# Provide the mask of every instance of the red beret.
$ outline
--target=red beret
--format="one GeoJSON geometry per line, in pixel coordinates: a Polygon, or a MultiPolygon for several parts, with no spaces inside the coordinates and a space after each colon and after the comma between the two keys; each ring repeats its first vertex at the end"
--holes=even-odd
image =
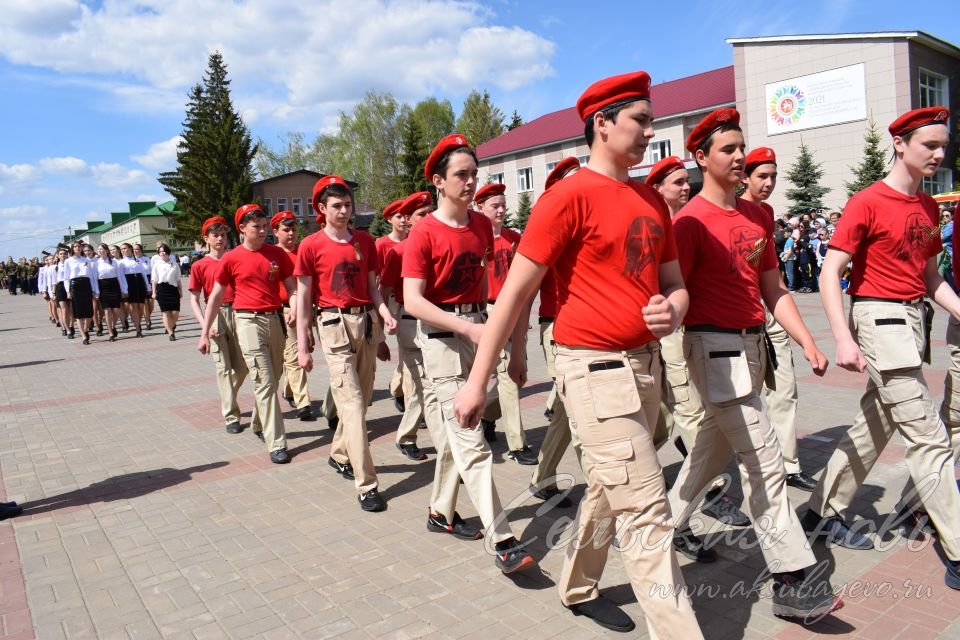
{"type": "Polygon", "coordinates": [[[949,112],[944,106],[932,106],[934,107],[921,108],[912,110],[900,116],[888,128],[890,135],[900,137],[918,128],[930,125],[937,124],[947,125],[949,117],[949,112]]]}
{"type": "Polygon", "coordinates": [[[383,210],[381,214],[384,219],[388,220],[398,213],[402,212],[400,210],[403,203],[403,199],[398,199],[388,204],[383,210]]]}
{"type": "Polygon", "coordinates": [[[606,107],[622,101],[642,99],[649,99],[650,93],[650,75],[644,71],[637,71],[606,78],[598,81],[589,86],[577,100],[576,107],[580,118],[584,121],[588,120],[592,115],[606,107]]]}
{"type": "Polygon", "coordinates": [[[430,193],[426,191],[413,193],[403,200],[400,211],[405,216],[411,215],[417,210],[426,206],[432,206],[432,199],[430,193]]]}
{"type": "Polygon", "coordinates": [[[490,197],[502,195],[504,194],[506,188],[504,184],[496,183],[489,183],[478,189],[474,197],[474,202],[478,205],[490,197]]]}
{"type": "Polygon", "coordinates": [[[344,179],[336,175],[329,175],[321,178],[316,182],[313,188],[311,204],[316,214],[318,223],[323,223],[326,217],[321,213],[319,208],[321,195],[324,189],[336,185],[340,185],[350,190],[349,186],[344,179]]]}
{"type": "Polygon", "coordinates": [[[766,147],[759,147],[750,151],[747,155],[745,161],[745,172],[750,173],[752,169],[762,164],[777,164],[776,155],[773,149],[766,147]]]}
{"type": "Polygon", "coordinates": [[[696,125],[687,138],[685,148],[692,154],[718,129],[725,126],[739,126],[740,118],[740,114],[735,109],[727,108],[722,108],[713,111],[706,116],[696,125]]]}
{"type": "Polygon", "coordinates": [[[276,214],[272,217],[270,221],[270,225],[271,229],[277,229],[280,223],[285,221],[290,220],[296,221],[296,217],[294,213],[290,211],[281,211],[276,214]]]}
{"type": "Polygon", "coordinates": [[[227,221],[221,216],[214,216],[205,220],[202,225],[201,230],[202,236],[205,237],[210,227],[219,224],[228,225],[227,221]]]}
{"type": "Polygon", "coordinates": [[[429,155],[424,165],[425,175],[428,181],[432,181],[435,167],[443,155],[452,150],[457,148],[470,146],[469,142],[465,136],[459,133],[454,133],[441,138],[429,155]]]}
{"type": "Polygon", "coordinates": [[[678,156],[668,156],[657,162],[651,169],[645,180],[645,184],[650,185],[660,184],[671,172],[686,168],[683,162],[678,156]]]}
{"type": "Polygon", "coordinates": [[[235,216],[235,224],[239,231],[242,218],[247,214],[256,211],[263,212],[260,206],[256,204],[246,204],[237,209],[235,216]]]}
{"type": "Polygon", "coordinates": [[[544,189],[546,191],[557,182],[561,180],[574,169],[579,169],[580,165],[578,158],[571,156],[560,160],[546,178],[544,189]]]}

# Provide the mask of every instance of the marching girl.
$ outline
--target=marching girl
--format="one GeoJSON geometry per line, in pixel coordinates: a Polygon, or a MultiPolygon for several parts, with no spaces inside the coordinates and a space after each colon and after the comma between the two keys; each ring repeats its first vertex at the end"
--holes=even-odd
{"type": "Polygon", "coordinates": [[[136,328],[136,337],[143,337],[141,326],[141,319],[143,315],[147,289],[146,284],[146,275],[142,264],[134,254],[134,249],[129,243],[124,243],[121,247],[122,258],[120,265],[127,284],[127,301],[126,310],[132,318],[136,328]]]}
{"type": "MultiPolygon", "coordinates": [[[[114,342],[117,338],[116,324],[118,312],[122,307],[122,302],[127,296],[127,281],[121,275],[122,268],[117,260],[111,256],[110,248],[105,244],[99,244],[98,249],[98,260],[96,261],[98,284],[100,291],[100,304],[105,312],[108,330],[110,335],[109,341],[114,342]]],[[[102,328],[97,333],[102,336],[102,328]]]]}
{"type": "Polygon", "coordinates": [[[152,321],[151,319],[154,306],[153,298],[149,295],[152,288],[151,280],[152,266],[151,260],[143,252],[143,246],[138,243],[133,245],[133,255],[140,262],[146,282],[145,285],[145,297],[142,314],[148,331],[152,329],[152,321]]]}
{"type": "Polygon", "coordinates": [[[69,256],[68,248],[60,247],[57,252],[55,270],[52,280],[54,289],[54,299],[56,303],[63,336],[73,339],[75,334],[73,323],[73,316],[68,299],[66,287],[66,279],[65,263],[69,256]]]}
{"type": "MultiPolygon", "coordinates": [[[[65,281],[70,283],[67,289],[67,297],[70,301],[73,315],[79,322],[83,338],[83,344],[90,345],[90,338],[89,333],[94,310],[93,303],[95,298],[99,296],[98,282],[96,278],[94,261],[83,255],[83,247],[80,242],[75,242],[71,247],[73,255],[64,262],[65,281]]],[[[69,335],[74,335],[72,326],[69,335]]]]}
{"type": "MultiPolygon", "coordinates": [[[[96,323],[97,329],[97,336],[103,336],[103,326],[104,312],[100,301],[98,297],[94,297],[93,302],[93,313],[92,324],[96,323]]],[[[96,266],[98,255],[91,244],[83,244],[83,255],[96,266]]],[[[93,278],[98,279],[96,271],[93,278]]]]}
{"type": "Polygon", "coordinates": [[[161,244],[158,248],[159,259],[153,262],[151,273],[152,291],[152,298],[158,302],[162,316],[162,321],[171,342],[176,340],[175,329],[179,317],[182,292],[180,269],[175,261],[168,260],[170,253],[169,245],[161,244]]]}

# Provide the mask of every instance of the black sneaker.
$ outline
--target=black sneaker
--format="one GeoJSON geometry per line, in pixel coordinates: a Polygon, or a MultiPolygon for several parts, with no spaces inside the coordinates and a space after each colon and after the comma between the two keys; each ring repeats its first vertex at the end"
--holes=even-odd
{"type": "Polygon", "coordinates": [[[569,497],[555,486],[545,487],[541,489],[537,489],[536,485],[531,485],[530,488],[534,497],[547,502],[552,500],[557,496],[563,496],[552,505],[556,508],[568,508],[572,506],[572,502],[569,497]]]}
{"type": "Polygon", "coordinates": [[[355,476],[352,466],[349,462],[344,464],[339,463],[331,457],[328,460],[328,464],[338,472],[343,478],[353,480],[355,476]]]}
{"type": "Polygon", "coordinates": [[[829,582],[821,578],[813,579],[805,579],[788,573],[774,575],[772,606],[774,616],[802,619],[805,623],[813,623],[829,613],[842,608],[844,602],[839,596],[835,595],[829,582]]]}
{"type": "Polygon", "coordinates": [[[481,419],[481,424],[483,431],[485,440],[489,443],[496,442],[498,437],[495,430],[496,426],[495,422],[490,421],[481,419]]]}
{"type": "Polygon", "coordinates": [[[0,506],[0,520],[4,520],[10,518],[20,515],[23,511],[22,507],[14,503],[12,506],[0,506]]]}
{"type": "Polygon", "coordinates": [[[683,458],[685,458],[688,456],[688,452],[684,443],[683,442],[682,438],[678,437],[674,439],[674,444],[677,450],[679,451],[683,458]]]}
{"type": "Polygon", "coordinates": [[[398,444],[397,447],[405,456],[414,461],[422,461],[427,459],[427,455],[418,447],[416,443],[410,443],[406,444],[398,444]]]}
{"type": "Polygon", "coordinates": [[[226,425],[226,432],[232,434],[236,434],[241,433],[242,429],[240,422],[232,422],[226,425]]]}
{"type": "Polygon", "coordinates": [[[960,590],[960,561],[952,561],[947,558],[947,567],[945,577],[945,584],[949,587],[956,590],[960,590]]]}
{"type": "Polygon", "coordinates": [[[786,478],[786,485],[808,492],[812,492],[817,487],[817,481],[808,475],[802,472],[798,472],[800,473],[788,474],[786,478]]]}
{"type": "Polygon", "coordinates": [[[386,510],[388,504],[380,495],[377,488],[374,488],[364,493],[361,493],[358,498],[362,510],[369,512],[380,512],[386,510]]]}
{"type": "Polygon", "coordinates": [[[478,540],[483,538],[482,532],[478,528],[467,524],[455,511],[452,523],[448,523],[445,517],[441,514],[434,514],[428,511],[427,530],[435,532],[449,533],[455,536],[471,540],[478,540]]]}
{"type": "Polygon", "coordinates": [[[524,446],[522,449],[509,451],[507,454],[507,458],[511,459],[522,465],[533,465],[537,464],[537,457],[529,446],[524,446]]]}
{"type": "Polygon", "coordinates": [[[632,619],[617,605],[601,595],[596,598],[586,602],[571,605],[567,608],[576,616],[584,616],[590,618],[600,626],[613,631],[622,632],[632,631],[636,626],[632,619]]]}
{"type": "Polygon", "coordinates": [[[554,416],[554,411],[551,409],[546,409],[544,412],[544,417],[548,420],[552,420],[554,416]]]}
{"type": "Polygon", "coordinates": [[[847,523],[837,516],[822,518],[812,510],[808,510],[801,522],[803,529],[814,537],[824,537],[829,542],[835,545],[855,550],[869,550],[874,548],[874,543],[867,537],[851,529],[847,523]]]}
{"type": "Polygon", "coordinates": [[[514,538],[509,539],[496,544],[497,555],[495,562],[496,566],[505,574],[509,574],[531,568],[537,564],[533,557],[520,546],[518,541],[514,538]]]}
{"type": "Polygon", "coordinates": [[[400,413],[405,413],[405,400],[403,396],[394,396],[394,403],[396,410],[400,413]]]}
{"type": "Polygon", "coordinates": [[[253,432],[256,437],[262,442],[265,442],[265,438],[263,433],[262,430],[260,431],[255,431],[253,432]]]}
{"type": "Polygon", "coordinates": [[[702,539],[697,536],[688,528],[681,531],[675,532],[673,540],[674,549],[683,556],[700,563],[711,563],[717,560],[718,554],[714,549],[706,547],[702,539]]]}
{"type": "Polygon", "coordinates": [[[300,421],[311,422],[316,420],[316,417],[312,415],[311,407],[307,405],[297,410],[297,417],[300,421]]]}
{"type": "Polygon", "coordinates": [[[270,452],[270,459],[272,463],[279,464],[285,464],[290,462],[291,458],[286,449],[287,448],[281,448],[270,452]]]}
{"type": "Polygon", "coordinates": [[[722,494],[722,489],[713,489],[706,494],[704,501],[704,505],[701,511],[720,522],[731,526],[744,527],[751,524],[750,518],[740,510],[728,496],[722,494]]]}

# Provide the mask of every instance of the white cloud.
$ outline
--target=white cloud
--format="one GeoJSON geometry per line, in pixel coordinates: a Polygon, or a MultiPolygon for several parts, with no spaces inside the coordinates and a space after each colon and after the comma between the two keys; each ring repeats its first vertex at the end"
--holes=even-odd
{"type": "Polygon", "coordinates": [[[33,165],[27,164],[23,164],[7,165],[0,162],[0,183],[16,184],[26,182],[37,177],[37,169],[33,165]]]}
{"type": "Polygon", "coordinates": [[[132,160],[147,168],[160,171],[175,169],[177,161],[177,148],[183,137],[178,135],[168,140],[153,144],[144,154],[130,156],[132,160]]]}
{"type": "Polygon", "coordinates": [[[90,167],[92,180],[96,185],[107,188],[124,188],[145,182],[152,179],[150,176],[143,171],[138,169],[130,169],[116,163],[105,163],[101,162],[90,167]]]}
{"type": "Polygon", "coordinates": [[[40,169],[49,174],[58,174],[76,176],[80,177],[89,174],[89,170],[86,162],[79,158],[69,156],[65,157],[42,158],[38,164],[40,169]]]}
{"type": "Polygon", "coordinates": [[[45,215],[47,211],[45,207],[34,205],[20,205],[6,208],[0,208],[0,218],[16,218],[23,222],[28,222],[32,219],[45,215]]]}

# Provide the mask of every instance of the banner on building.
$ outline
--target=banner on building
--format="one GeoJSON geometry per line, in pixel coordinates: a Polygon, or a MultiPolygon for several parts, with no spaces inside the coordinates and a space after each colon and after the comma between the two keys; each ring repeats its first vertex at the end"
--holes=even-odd
{"type": "Polygon", "coordinates": [[[864,63],[771,83],[765,85],[767,112],[767,134],[772,135],[866,119],[865,78],[864,63]]]}

